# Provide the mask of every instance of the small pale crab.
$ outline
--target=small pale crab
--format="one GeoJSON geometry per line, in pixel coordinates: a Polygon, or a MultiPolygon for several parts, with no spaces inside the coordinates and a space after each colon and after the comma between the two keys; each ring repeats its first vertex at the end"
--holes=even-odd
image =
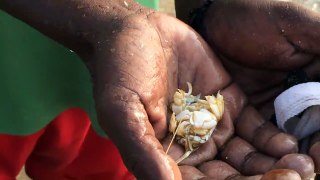
{"type": "Polygon", "coordinates": [[[200,95],[194,96],[192,94],[192,85],[188,83],[188,90],[187,94],[185,91],[178,89],[175,93],[173,97],[173,102],[171,105],[172,114],[169,126],[169,130],[173,135],[172,139],[169,145],[166,153],[168,153],[170,147],[174,139],[176,139],[178,143],[184,145],[185,149],[185,154],[180,157],[176,162],[178,164],[185,159],[202,144],[207,142],[211,136],[219,120],[221,120],[223,115],[224,109],[224,103],[223,96],[218,92],[216,96],[205,96],[205,99],[201,99],[200,95]]]}

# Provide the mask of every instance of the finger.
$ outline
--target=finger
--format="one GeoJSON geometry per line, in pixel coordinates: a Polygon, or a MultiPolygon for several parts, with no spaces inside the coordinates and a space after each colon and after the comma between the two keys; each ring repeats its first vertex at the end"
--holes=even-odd
{"type": "MultiPolygon", "coordinates": [[[[200,146],[197,150],[192,153],[185,159],[178,164],[180,165],[184,165],[195,166],[203,162],[210,160],[212,160],[217,153],[217,149],[212,139],[209,139],[206,143],[200,146]]],[[[179,144],[175,141],[174,141],[171,146],[168,152],[168,156],[169,154],[172,159],[177,160],[185,153],[185,149],[183,145],[179,144]]],[[[166,137],[162,144],[163,144],[164,149],[167,150],[169,145],[172,138],[172,136],[167,136],[169,137],[166,137]]]]}
{"type": "Polygon", "coordinates": [[[309,150],[309,154],[312,158],[315,164],[315,171],[316,173],[320,173],[320,132],[319,132],[317,133],[316,133],[313,137],[311,141],[311,146],[309,150]]]}
{"type": "Polygon", "coordinates": [[[155,136],[155,133],[148,119],[148,117],[138,95],[130,90],[122,87],[113,86],[109,85],[105,85],[103,90],[100,93],[96,94],[97,114],[101,125],[118,148],[127,167],[139,179],[168,179],[175,178],[180,179],[180,173],[178,168],[174,161],[165,154],[161,145],[155,136]]]}
{"type": "Polygon", "coordinates": [[[182,175],[182,179],[185,180],[195,180],[202,179],[206,177],[204,174],[194,167],[190,166],[179,166],[180,171],[182,175]]]}
{"type": "MultiPolygon", "coordinates": [[[[166,84],[168,75],[167,70],[166,58],[164,52],[162,51],[161,40],[154,26],[145,17],[140,14],[135,14],[128,18],[124,18],[122,24],[122,30],[115,30],[114,35],[97,45],[98,50],[94,58],[93,71],[95,91],[100,91],[104,89],[105,84],[111,84],[115,86],[122,87],[132,91],[137,94],[149,118],[148,118],[155,132],[155,136],[160,139],[165,137],[167,133],[167,123],[166,118],[167,102],[168,98],[167,93],[174,90],[168,89],[167,82],[166,84]],[[145,46],[147,41],[150,46],[145,46]]],[[[126,101],[125,97],[119,96],[124,101],[126,101]]]]}
{"type": "Polygon", "coordinates": [[[186,34],[186,30],[185,32],[178,33],[179,37],[181,43],[178,44],[180,54],[179,61],[179,87],[186,87],[186,82],[191,82],[193,86],[194,94],[209,95],[218,91],[226,87],[230,82],[230,77],[223,67],[218,58],[211,50],[198,34],[192,31],[189,31],[189,34],[186,34]],[[194,43],[185,43],[187,40],[194,43]],[[190,51],[191,48],[194,51],[190,51]]]}
{"type": "MultiPolygon", "coordinates": [[[[175,54],[178,54],[178,64],[174,64],[174,61],[170,62],[168,68],[178,66],[178,72],[174,71],[173,73],[178,73],[178,88],[186,90],[187,88],[187,82],[191,82],[193,86],[193,94],[209,95],[215,93],[219,90],[224,89],[229,85],[231,80],[230,77],[217,57],[199,35],[184,24],[180,23],[178,28],[172,27],[171,31],[176,32],[174,35],[166,37],[161,37],[164,39],[173,39],[176,44],[170,45],[177,48],[175,54]],[[187,42],[193,42],[191,43],[185,43],[187,42]]],[[[223,144],[233,133],[233,124],[230,117],[225,120],[221,120],[214,132],[219,140],[218,144],[223,144]]],[[[229,104],[234,106],[232,100],[236,100],[236,102],[242,102],[244,98],[237,98],[240,96],[233,97],[231,93],[229,104]]],[[[165,24],[155,24],[160,30],[169,28],[160,28],[165,24]]],[[[236,109],[238,113],[242,107],[232,108],[232,110],[236,109]]],[[[176,24],[176,19],[168,19],[168,21],[174,20],[176,24]]],[[[153,18],[162,18],[154,16],[153,18]]],[[[222,93],[226,94],[223,90],[222,93]]],[[[226,106],[226,112],[228,109],[226,106]]],[[[236,115],[232,115],[233,118],[236,115]]],[[[171,86],[175,85],[168,85],[171,86]]]]}
{"type": "Polygon", "coordinates": [[[246,180],[258,180],[262,177],[259,175],[248,177],[241,176],[241,175],[237,170],[233,168],[228,164],[222,161],[214,160],[216,161],[210,161],[203,164],[199,166],[199,170],[204,174],[213,179],[220,179],[241,180],[239,179],[246,180]]]}
{"type": "MultiPolygon", "coordinates": [[[[167,52],[169,48],[174,49],[173,56],[176,57],[177,61],[169,61],[168,63],[169,73],[177,74],[177,80],[178,88],[187,89],[187,81],[193,84],[193,94],[197,94],[208,95],[214,93],[228,85],[231,80],[229,75],[226,71],[218,58],[202,38],[193,30],[188,26],[182,22],[177,21],[177,19],[172,17],[160,16],[155,15],[149,18],[157,19],[154,24],[158,29],[162,39],[167,40],[173,40],[173,45],[168,42],[163,42],[162,45],[167,52]],[[167,24],[171,24],[170,23],[178,25],[168,27],[167,24]],[[166,21],[160,21],[161,18],[166,18],[166,21]],[[175,33],[165,33],[164,31],[173,32],[175,33]],[[161,22],[167,22],[165,23],[159,23],[161,22]],[[193,43],[186,43],[191,42],[193,43]]],[[[173,84],[172,87],[177,86],[173,84]]]]}
{"type": "Polygon", "coordinates": [[[257,111],[253,108],[249,106],[244,109],[241,115],[238,119],[236,123],[236,131],[238,135],[254,145],[258,149],[271,155],[275,157],[280,157],[286,154],[298,152],[298,144],[296,139],[292,136],[281,132],[273,125],[269,121],[265,121],[257,111]]]}
{"type": "MultiPolygon", "coordinates": [[[[169,27],[162,23],[155,24],[162,35],[162,39],[172,39],[174,43],[170,44],[164,42],[162,46],[166,50],[174,47],[175,51],[173,56],[177,56],[177,60],[168,62],[168,72],[178,76],[177,78],[171,77],[173,80],[168,82],[169,89],[174,89],[178,88],[187,90],[187,82],[191,82],[193,89],[192,94],[210,95],[224,88],[229,85],[231,80],[229,74],[224,70],[223,66],[217,57],[201,37],[189,27],[181,22],[177,22],[175,18],[169,18],[165,20],[168,24],[171,22],[178,25],[175,27],[173,26],[169,27]],[[172,34],[162,32],[162,30],[176,32],[172,34]],[[179,85],[176,87],[175,81],[179,85]],[[193,42],[191,43],[185,43],[187,42],[193,42]],[[173,84],[169,83],[173,82],[173,84]]],[[[226,126],[218,125],[216,132],[218,132],[219,127],[224,127],[220,134],[224,134],[220,137],[230,137],[230,134],[233,134],[233,123],[225,121],[226,126]]],[[[159,16],[154,16],[151,18],[162,18],[159,16]]],[[[169,92],[169,97],[173,97],[170,94],[169,92]]],[[[154,21],[157,22],[164,22],[162,21],[154,21]]]]}
{"type": "Polygon", "coordinates": [[[290,169],[295,171],[298,172],[302,179],[309,179],[313,177],[314,175],[314,164],[312,160],[309,156],[300,154],[290,154],[283,156],[273,167],[273,169],[290,169]]]}
{"type": "Polygon", "coordinates": [[[218,58],[211,50],[198,34],[186,27],[186,29],[181,29],[178,31],[176,36],[179,55],[179,87],[186,87],[186,82],[192,82],[193,86],[193,93],[196,94],[209,95],[221,90],[221,93],[224,97],[225,105],[225,111],[222,119],[218,124],[213,134],[214,141],[219,149],[232,135],[234,131],[233,121],[237,116],[246,102],[245,96],[236,85],[231,83],[230,75],[226,71],[218,58]],[[192,43],[184,43],[187,41],[192,43]]]}
{"type": "Polygon", "coordinates": [[[229,164],[231,165],[241,172],[241,173],[246,175],[263,174],[267,172],[271,169],[290,169],[294,170],[299,173],[302,178],[309,178],[313,176],[314,168],[313,162],[311,158],[305,155],[298,154],[294,154],[286,155],[276,162],[276,159],[262,154],[255,151],[255,148],[241,139],[236,137],[229,141],[225,148],[221,154],[221,158],[229,164]]]}
{"type": "Polygon", "coordinates": [[[274,170],[270,171],[263,175],[264,176],[260,179],[263,180],[301,180],[301,179],[300,175],[296,172],[292,170],[284,169],[276,169],[278,170],[274,170]]]}
{"type": "Polygon", "coordinates": [[[245,175],[251,175],[262,174],[266,172],[271,169],[274,165],[276,161],[276,159],[257,152],[255,148],[248,143],[242,139],[238,137],[235,137],[228,142],[224,148],[221,153],[221,159],[223,160],[232,166],[240,172],[245,175]]]}
{"type": "Polygon", "coordinates": [[[205,163],[199,167],[199,170],[209,177],[216,179],[247,180],[253,180],[257,179],[266,180],[301,180],[300,175],[296,172],[292,170],[287,169],[283,169],[273,170],[269,171],[261,177],[261,175],[251,176],[241,176],[239,172],[238,172],[229,165],[224,162],[220,161],[211,161],[206,163],[205,163]]]}
{"type": "Polygon", "coordinates": [[[213,134],[213,138],[218,148],[222,147],[227,141],[227,140],[231,138],[234,133],[234,122],[241,112],[243,108],[247,102],[247,100],[245,96],[235,83],[233,83],[228,86],[221,91],[222,96],[223,94],[225,104],[225,108],[222,120],[219,122],[213,134]]]}

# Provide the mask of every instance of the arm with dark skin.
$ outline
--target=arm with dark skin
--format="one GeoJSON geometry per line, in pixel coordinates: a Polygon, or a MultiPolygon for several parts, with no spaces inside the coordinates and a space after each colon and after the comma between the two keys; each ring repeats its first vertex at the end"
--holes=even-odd
{"type": "MultiPolygon", "coordinates": [[[[242,92],[231,80],[229,74],[225,71],[216,55],[212,52],[204,41],[192,29],[176,19],[144,8],[132,1],[72,0],[68,1],[56,0],[41,0],[34,3],[24,0],[3,0],[0,5],[1,9],[26,22],[40,31],[78,53],[88,66],[92,76],[94,88],[94,93],[98,118],[102,127],[118,148],[128,169],[139,179],[180,179],[181,175],[178,167],[172,159],[164,153],[164,149],[160,141],[167,135],[167,119],[170,115],[167,109],[177,88],[186,89],[186,82],[191,82],[194,88],[194,93],[209,94],[215,93],[220,89],[226,100],[226,111],[211,140],[183,162],[184,166],[181,171],[184,178],[193,178],[199,171],[191,167],[213,159],[221,150],[221,158],[228,163],[221,161],[215,161],[211,163],[216,173],[209,174],[208,166],[200,166],[201,171],[207,173],[200,175],[220,179],[228,178],[233,179],[242,178],[240,172],[248,175],[263,174],[273,168],[291,168],[289,162],[296,159],[300,160],[293,169],[298,171],[303,175],[308,176],[313,167],[308,157],[296,156],[285,156],[278,161],[284,154],[297,152],[297,143],[292,137],[278,131],[263,120],[259,115],[247,102],[246,98],[242,92]],[[248,129],[242,138],[234,137],[234,123],[239,119],[254,119],[253,123],[238,123],[237,129],[248,129]],[[256,148],[246,142],[243,138],[254,139],[256,148]],[[257,130],[261,128],[261,124],[265,125],[262,129],[265,133],[261,134],[255,138],[257,130]],[[195,173],[189,174],[185,168],[193,169],[195,173]],[[256,162],[267,165],[257,167],[256,162]],[[305,166],[304,173],[298,170],[305,166]],[[263,150],[264,145],[269,148],[263,150]],[[238,170],[231,168],[230,164],[238,170]],[[269,154],[265,156],[262,152],[269,154]]],[[[170,153],[174,159],[182,154],[181,146],[175,145],[170,153]]]]}
{"type": "Polygon", "coordinates": [[[131,0],[126,1],[128,6],[121,0],[104,1],[96,0],[87,0],[83,1],[79,0],[72,0],[68,1],[60,0],[55,1],[45,0],[38,1],[37,3],[31,3],[25,0],[17,1],[4,0],[0,2],[0,8],[10,14],[32,26],[43,33],[63,44],[69,48],[77,51],[78,52],[88,52],[88,48],[92,50],[101,37],[99,37],[111,32],[117,25],[119,26],[122,19],[127,16],[134,14],[139,11],[142,13],[151,13],[146,9],[141,7],[131,0]],[[96,27],[102,27],[98,31],[96,27]]]}

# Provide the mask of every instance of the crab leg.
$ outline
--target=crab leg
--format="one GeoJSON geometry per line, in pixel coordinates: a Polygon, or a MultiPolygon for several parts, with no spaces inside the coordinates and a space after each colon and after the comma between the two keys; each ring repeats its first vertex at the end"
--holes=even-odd
{"type": "Polygon", "coordinates": [[[182,161],[188,157],[189,157],[189,156],[193,151],[194,150],[190,150],[188,151],[187,151],[183,154],[185,155],[183,155],[177,160],[176,161],[177,165],[178,164],[182,161]]]}

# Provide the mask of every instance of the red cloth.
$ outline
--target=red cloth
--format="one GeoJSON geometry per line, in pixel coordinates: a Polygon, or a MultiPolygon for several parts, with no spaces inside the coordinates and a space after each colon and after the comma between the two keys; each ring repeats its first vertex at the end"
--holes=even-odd
{"type": "Polygon", "coordinates": [[[123,180],[135,179],[133,175],[127,170],[116,147],[112,143],[109,139],[98,136],[92,128],[88,115],[82,110],[78,108],[73,108],[62,113],[47,126],[41,130],[29,136],[17,136],[0,134],[0,180],[11,180],[15,178],[24,164],[27,173],[33,180],[62,180],[66,179],[87,180],[123,180]]]}

